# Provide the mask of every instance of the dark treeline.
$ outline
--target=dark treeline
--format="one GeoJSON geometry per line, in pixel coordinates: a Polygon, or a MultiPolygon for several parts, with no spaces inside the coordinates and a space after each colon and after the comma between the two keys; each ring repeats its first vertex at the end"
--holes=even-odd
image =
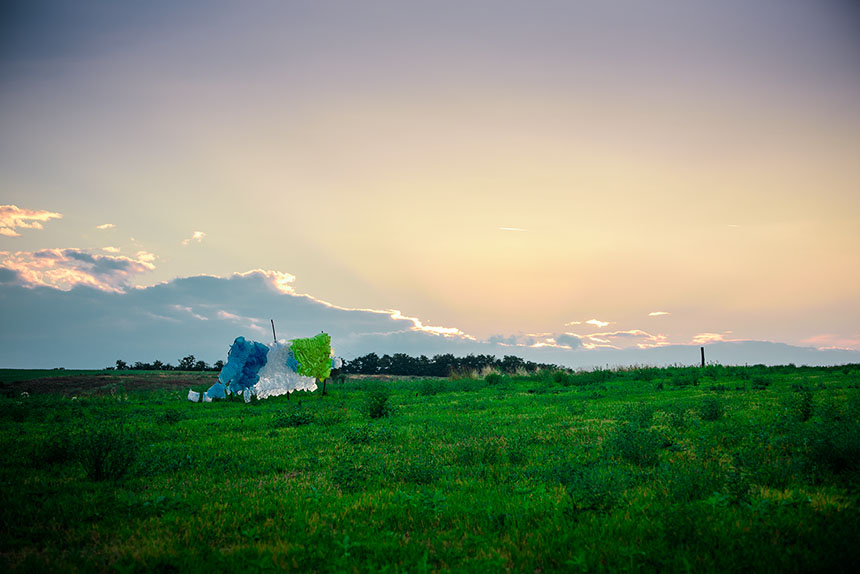
{"type": "Polygon", "coordinates": [[[219,371],[223,368],[224,364],[223,360],[218,360],[211,366],[204,361],[196,359],[195,355],[188,355],[179,360],[178,364],[175,366],[170,363],[164,363],[160,360],[156,360],[151,363],[138,362],[132,363],[128,363],[122,360],[117,360],[115,366],[109,367],[108,370],[133,370],[156,371],[219,371]]]}
{"type": "Polygon", "coordinates": [[[556,365],[537,363],[507,354],[502,360],[492,355],[469,355],[462,357],[456,357],[452,354],[438,354],[430,358],[424,355],[414,357],[401,353],[391,355],[385,354],[380,357],[375,353],[370,353],[345,362],[341,372],[346,374],[426,376],[447,377],[458,372],[479,371],[486,369],[494,369],[502,373],[514,374],[520,369],[532,374],[541,369],[558,369],[556,365]]]}

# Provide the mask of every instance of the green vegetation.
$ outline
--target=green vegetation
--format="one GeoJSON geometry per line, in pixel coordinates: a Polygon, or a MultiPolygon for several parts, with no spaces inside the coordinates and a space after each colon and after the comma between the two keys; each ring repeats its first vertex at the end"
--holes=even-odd
{"type": "Polygon", "coordinates": [[[199,571],[439,572],[740,571],[854,571],[860,558],[860,492],[860,365],[828,368],[762,367],[649,368],[581,373],[562,371],[391,381],[356,379],[329,385],[329,396],[301,393],[244,404],[240,399],[201,404],[185,401],[188,385],[201,392],[215,379],[212,373],[129,374],[61,372],[51,380],[0,370],[0,433],[4,442],[0,464],[0,572],[199,571]]]}

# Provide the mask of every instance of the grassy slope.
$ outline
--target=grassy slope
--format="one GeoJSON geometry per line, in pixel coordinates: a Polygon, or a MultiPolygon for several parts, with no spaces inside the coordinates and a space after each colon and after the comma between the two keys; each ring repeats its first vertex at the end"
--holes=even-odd
{"type": "Polygon", "coordinates": [[[3,447],[0,471],[0,571],[118,571],[296,569],[306,571],[600,571],[851,570],[860,557],[857,481],[860,471],[860,369],[781,369],[653,369],[582,377],[504,378],[495,384],[478,381],[351,382],[329,386],[329,397],[300,394],[257,402],[187,403],[181,390],[129,391],[116,384],[76,398],[45,394],[0,399],[3,447]],[[107,478],[96,477],[96,454],[137,454],[126,475],[103,465],[107,478]],[[380,389],[390,393],[391,416],[371,420],[366,413],[367,397],[381,397],[380,389]]]}

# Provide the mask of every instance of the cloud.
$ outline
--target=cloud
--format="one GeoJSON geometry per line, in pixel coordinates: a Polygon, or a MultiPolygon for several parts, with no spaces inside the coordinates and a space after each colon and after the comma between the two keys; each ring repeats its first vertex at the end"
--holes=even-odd
{"type": "Polygon", "coordinates": [[[192,237],[182,241],[182,245],[187,245],[193,242],[200,243],[206,237],[206,233],[199,231],[194,231],[192,237]]]}
{"type": "MultiPolygon", "coordinates": [[[[381,354],[406,353],[414,356],[450,353],[460,356],[469,354],[512,355],[539,362],[578,367],[641,364],[696,364],[699,360],[698,347],[662,344],[661,336],[637,330],[604,332],[584,335],[573,333],[534,333],[512,336],[498,336],[482,342],[453,327],[429,327],[421,320],[390,310],[344,308],[295,291],[293,275],[260,269],[227,277],[201,276],[180,278],[139,289],[105,289],[82,280],[67,290],[29,281],[19,270],[0,265],[0,298],[4,306],[4,321],[0,322],[0,364],[12,368],[56,367],[97,368],[113,364],[117,359],[173,362],[190,353],[210,363],[225,358],[230,345],[237,336],[268,342],[271,336],[270,319],[275,322],[279,338],[288,339],[311,336],[323,330],[331,335],[336,354],[348,359],[371,352],[381,354]]],[[[796,347],[761,344],[753,348],[745,343],[716,343],[709,347],[708,358],[726,363],[748,362],[769,363],[771,359],[800,364],[835,364],[860,361],[859,352],[800,350],[796,347]]],[[[124,271],[129,263],[119,258],[99,260],[100,256],[72,250],[29,254],[29,260],[63,261],[65,265],[84,264],[92,277],[111,276],[114,267],[124,271]]]]}
{"type": "Polygon", "coordinates": [[[802,342],[820,349],[849,350],[860,349],[860,333],[856,333],[849,335],[839,335],[831,333],[826,333],[813,336],[803,340],[802,342]]]}
{"type": "Polygon", "coordinates": [[[602,328],[609,325],[611,323],[604,321],[603,321],[596,319],[592,319],[585,322],[587,324],[593,325],[602,328]]]}
{"type": "Polygon", "coordinates": [[[103,251],[114,254],[119,253],[121,250],[119,248],[111,246],[106,246],[101,248],[103,251]]]}
{"type": "Polygon", "coordinates": [[[21,235],[15,229],[43,229],[42,223],[54,219],[58,219],[62,218],[62,214],[47,211],[24,209],[18,207],[14,205],[0,205],[0,235],[11,237],[17,237],[21,235]]]}
{"type": "Polygon", "coordinates": [[[705,345],[717,342],[724,342],[737,341],[737,339],[726,338],[726,334],[730,334],[732,332],[728,331],[723,333],[715,333],[705,332],[694,335],[690,343],[697,345],[705,345]]]}
{"type": "Polygon", "coordinates": [[[499,227],[499,230],[511,232],[526,232],[527,230],[522,228],[512,227],[499,227]]]}
{"type": "Polygon", "coordinates": [[[654,317],[659,316],[671,315],[670,314],[669,312],[661,311],[656,311],[648,314],[648,316],[654,317]]]}
{"type": "Polygon", "coordinates": [[[629,329],[578,335],[570,334],[580,339],[582,347],[589,350],[602,348],[613,349],[628,349],[632,348],[645,349],[666,346],[670,344],[667,338],[663,335],[659,334],[655,335],[639,329],[629,329]]]}
{"type": "Polygon", "coordinates": [[[65,249],[46,249],[34,252],[0,252],[0,267],[17,273],[17,279],[20,284],[29,287],[43,286],[63,290],[70,290],[77,286],[82,285],[105,291],[121,292],[125,290],[131,278],[154,269],[155,256],[146,252],[138,252],[137,259],[121,256],[93,254],[86,250],[73,248],[65,249]]]}
{"type": "Polygon", "coordinates": [[[117,226],[111,223],[107,223],[100,225],[96,226],[96,229],[100,230],[104,230],[113,229],[117,226]]]}

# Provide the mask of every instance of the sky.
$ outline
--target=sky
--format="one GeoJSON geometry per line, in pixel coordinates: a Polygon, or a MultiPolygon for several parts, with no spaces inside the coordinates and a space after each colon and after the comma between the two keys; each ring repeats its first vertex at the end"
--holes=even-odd
{"type": "Polygon", "coordinates": [[[115,360],[174,360],[191,350],[214,362],[238,334],[263,340],[271,318],[285,337],[309,336],[327,328],[338,352],[485,352],[545,357],[566,365],[671,361],[690,355],[688,346],[722,343],[726,362],[749,361],[739,349],[821,349],[820,361],[860,360],[860,183],[860,10],[853,2],[832,0],[498,1],[75,2],[11,0],[0,5],[0,337],[0,366],[102,366],[115,360]],[[101,351],[78,348],[91,337],[101,351]],[[27,345],[51,350],[33,355],[27,345]]]}

